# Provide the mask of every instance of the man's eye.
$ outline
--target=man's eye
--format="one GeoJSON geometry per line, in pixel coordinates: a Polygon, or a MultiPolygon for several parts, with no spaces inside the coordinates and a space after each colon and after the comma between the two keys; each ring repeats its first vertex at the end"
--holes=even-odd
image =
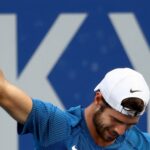
{"type": "Polygon", "coordinates": [[[112,118],[112,121],[116,123],[122,123],[122,122],[115,118],[112,118]]]}

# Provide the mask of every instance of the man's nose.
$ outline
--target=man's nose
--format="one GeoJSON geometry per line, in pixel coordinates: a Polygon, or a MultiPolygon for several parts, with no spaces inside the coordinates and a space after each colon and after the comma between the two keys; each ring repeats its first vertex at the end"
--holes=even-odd
{"type": "Polygon", "coordinates": [[[127,129],[127,125],[123,124],[119,124],[114,127],[114,132],[115,132],[119,135],[123,135],[127,129]]]}

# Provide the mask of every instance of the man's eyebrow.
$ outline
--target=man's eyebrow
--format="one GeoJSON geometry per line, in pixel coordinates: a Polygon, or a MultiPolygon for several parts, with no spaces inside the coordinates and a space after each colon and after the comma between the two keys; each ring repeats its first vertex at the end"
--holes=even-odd
{"type": "Polygon", "coordinates": [[[111,115],[112,119],[117,122],[121,124],[132,125],[136,125],[137,123],[138,122],[131,123],[127,123],[120,120],[111,115]]]}

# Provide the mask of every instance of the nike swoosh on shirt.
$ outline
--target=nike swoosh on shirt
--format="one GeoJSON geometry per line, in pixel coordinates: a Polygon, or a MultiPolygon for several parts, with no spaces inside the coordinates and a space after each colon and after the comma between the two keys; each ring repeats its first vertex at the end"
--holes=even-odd
{"type": "Polygon", "coordinates": [[[74,145],[73,147],[72,145],[72,150],[77,150],[76,145],[74,145]]]}

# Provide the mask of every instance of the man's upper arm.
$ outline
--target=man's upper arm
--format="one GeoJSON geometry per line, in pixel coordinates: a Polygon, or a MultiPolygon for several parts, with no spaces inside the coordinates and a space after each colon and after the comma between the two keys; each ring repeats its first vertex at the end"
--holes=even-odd
{"type": "Polygon", "coordinates": [[[33,99],[33,105],[31,113],[29,115],[27,120],[23,126],[17,126],[19,127],[18,130],[19,134],[21,134],[32,133],[34,137],[39,144],[42,145],[48,145],[56,142],[67,138],[70,134],[70,127],[68,122],[68,118],[66,112],[61,110],[57,107],[50,103],[48,103],[38,100],[33,99]]]}

